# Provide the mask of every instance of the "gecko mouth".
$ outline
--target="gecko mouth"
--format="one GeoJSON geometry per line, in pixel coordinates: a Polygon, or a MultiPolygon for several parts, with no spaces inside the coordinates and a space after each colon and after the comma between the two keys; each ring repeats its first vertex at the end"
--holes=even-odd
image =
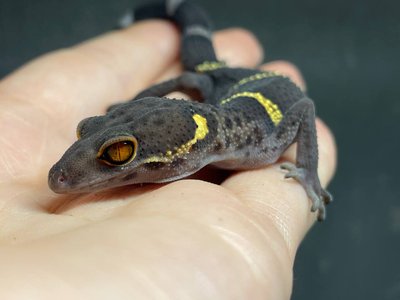
{"type": "MultiPolygon", "coordinates": [[[[205,160],[200,164],[178,167],[167,164],[159,164],[139,163],[129,168],[120,168],[116,171],[112,173],[108,172],[104,174],[96,176],[80,175],[73,172],[69,172],[67,168],[57,163],[50,169],[48,176],[48,185],[53,192],[60,194],[69,194],[88,193],[101,191],[112,188],[128,185],[142,183],[161,183],[173,181],[183,178],[194,173],[209,163],[209,160],[205,160]]],[[[211,155],[208,159],[212,160],[211,155]]]]}
{"type": "Polygon", "coordinates": [[[95,192],[111,188],[129,184],[138,183],[135,180],[137,176],[137,173],[124,174],[119,176],[115,176],[107,178],[106,179],[97,177],[90,180],[74,183],[74,176],[69,176],[67,172],[62,168],[60,168],[55,165],[49,172],[48,179],[48,184],[51,190],[56,193],[60,194],[77,193],[84,193],[95,192]]]}

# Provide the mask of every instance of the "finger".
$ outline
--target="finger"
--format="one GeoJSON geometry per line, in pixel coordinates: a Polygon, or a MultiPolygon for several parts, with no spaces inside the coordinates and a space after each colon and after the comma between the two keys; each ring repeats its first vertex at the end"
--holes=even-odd
{"type": "Polygon", "coordinates": [[[221,34],[216,34],[215,43],[217,58],[228,63],[228,65],[232,67],[254,67],[260,64],[263,58],[263,50],[257,38],[249,31],[239,28],[234,28],[221,31],[221,34]]]}

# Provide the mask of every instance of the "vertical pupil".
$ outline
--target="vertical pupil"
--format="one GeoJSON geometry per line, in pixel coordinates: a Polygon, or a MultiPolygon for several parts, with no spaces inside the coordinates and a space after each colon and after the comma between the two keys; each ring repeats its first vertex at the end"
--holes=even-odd
{"type": "Polygon", "coordinates": [[[119,162],[123,162],[129,159],[131,156],[133,152],[133,148],[131,143],[127,142],[119,142],[110,146],[107,151],[108,156],[110,157],[112,161],[119,162]]]}

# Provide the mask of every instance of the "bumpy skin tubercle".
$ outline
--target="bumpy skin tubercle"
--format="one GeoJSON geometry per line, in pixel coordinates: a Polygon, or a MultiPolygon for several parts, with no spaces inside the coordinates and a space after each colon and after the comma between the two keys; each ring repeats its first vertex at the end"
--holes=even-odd
{"type": "Polygon", "coordinates": [[[284,163],[281,167],[289,172],[284,177],[296,179],[304,188],[312,203],[312,211],[318,211],[318,220],[324,220],[326,213],[325,205],[331,202],[332,196],[321,187],[317,173],[318,161],[318,149],[316,136],[314,103],[288,78],[271,72],[239,68],[230,68],[216,58],[211,39],[211,33],[206,16],[202,10],[191,2],[179,1],[169,1],[144,6],[135,11],[135,20],[156,17],[166,18],[175,22],[182,30],[181,57],[185,72],[177,78],[152,86],[138,94],[132,101],[111,106],[104,116],[91,117],[80,122],[77,129],[78,139],[52,168],[49,173],[49,187],[57,193],[73,193],[90,192],[128,184],[150,182],[165,182],[179,179],[192,174],[208,164],[227,169],[246,169],[259,168],[275,162],[292,143],[297,143],[296,164],[284,163]],[[191,101],[165,98],[164,96],[175,91],[199,95],[199,101],[191,101]]]}

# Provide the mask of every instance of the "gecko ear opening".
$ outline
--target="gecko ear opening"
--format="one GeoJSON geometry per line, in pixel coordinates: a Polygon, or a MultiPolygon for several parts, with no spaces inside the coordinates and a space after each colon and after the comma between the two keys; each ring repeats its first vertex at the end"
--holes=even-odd
{"type": "Polygon", "coordinates": [[[127,164],[131,162],[135,158],[137,150],[138,143],[136,138],[132,136],[122,136],[113,138],[105,142],[100,148],[97,155],[98,159],[107,164],[113,166],[122,166],[127,164]]]}

